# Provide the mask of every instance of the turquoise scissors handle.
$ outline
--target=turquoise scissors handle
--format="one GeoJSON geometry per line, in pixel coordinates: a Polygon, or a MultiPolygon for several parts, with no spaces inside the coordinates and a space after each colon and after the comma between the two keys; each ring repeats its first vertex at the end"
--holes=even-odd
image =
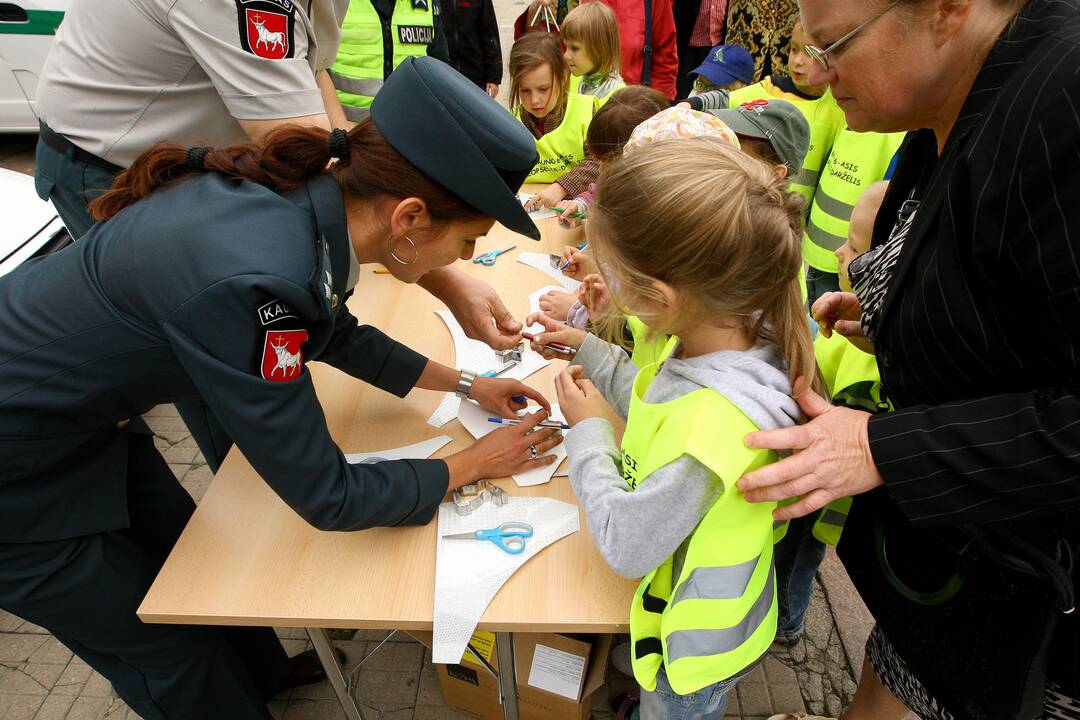
{"type": "Polygon", "coordinates": [[[496,260],[500,255],[516,248],[516,246],[512,246],[504,249],[492,251],[473,258],[473,262],[489,267],[493,266],[496,260]]]}
{"type": "Polygon", "coordinates": [[[496,528],[476,531],[475,536],[477,540],[487,540],[493,543],[506,553],[515,555],[523,552],[526,544],[525,539],[533,535],[533,527],[527,523],[521,522],[506,522],[496,528]]]}

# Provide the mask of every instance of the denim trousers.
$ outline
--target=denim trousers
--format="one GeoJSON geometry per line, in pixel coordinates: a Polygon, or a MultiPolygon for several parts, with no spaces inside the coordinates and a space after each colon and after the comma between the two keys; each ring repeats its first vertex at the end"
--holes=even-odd
{"type": "Polygon", "coordinates": [[[812,514],[791,520],[786,535],[774,548],[774,557],[778,603],[778,619],[777,634],[789,638],[795,638],[802,634],[806,611],[810,602],[815,574],[825,556],[825,545],[813,535],[813,525],[819,513],[812,514]]]}
{"type": "Polygon", "coordinates": [[[640,704],[631,715],[632,720],[722,720],[728,704],[728,696],[738,681],[753,669],[753,665],[734,677],[723,680],[686,695],[680,695],[671,688],[665,670],[662,666],[657,673],[655,690],[651,691],[642,690],[640,704]]]}

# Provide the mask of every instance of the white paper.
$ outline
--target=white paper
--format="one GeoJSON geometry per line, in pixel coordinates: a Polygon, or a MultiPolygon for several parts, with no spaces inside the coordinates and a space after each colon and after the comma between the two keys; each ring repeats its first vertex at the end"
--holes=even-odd
{"type": "MultiPolygon", "coordinates": [[[[542,209],[534,210],[528,213],[529,217],[534,220],[539,220],[557,217],[558,213],[548,208],[544,208],[542,209]]],[[[519,192],[518,195],[519,200],[523,206],[530,200],[534,198],[534,194],[523,192],[519,192]]]]}
{"type": "Polygon", "coordinates": [[[379,451],[345,454],[346,460],[352,464],[367,464],[389,460],[414,459],[424,459],[428,458],[451,441],[450,437],[443,435],[406,446],[379,451]]]}
{"type": "MultiPolygon", "coordinates": [[[[458,416],[462,424],[471,435],[478,439],[504,425],[488,421],[493,414],[471,401],[463,401],[460,406],[458,416]]],[[[516,473],[512,477],[519,486],[524,487],[546,483],[567,455],[564,444],[559,444],[540,457],[552,455],[558,459],[551,464],[534,468],[524,472],[516,473]]],[[[558,404],[553,404],[550,419],[565,422],[558,404]]],[[[520,410],[519,415],[538,410],[535,406],[530,409],[520,410]]]]}
{"type": "Polygon", "coordinates": [[[514,572],[544,548],[563,537],[579,530],[579,515],[577,506],[547,498],[509,496],[506,506],[484,503],[469,515],[461,516],[455,509],[453,503],[444,503],[439,506],[434,609],[432,659],[434,663],[460,663],[468,641],[492,599],[514,572]],[[507,521],[527,522],[534,527],[534,534],[527,539],[524,552],[518,555],[506,554],[493,543],[486,541],[445,539],[444,535],[494,528],[507,521]]]}
{"type": "MultiPolygon", "coordinates": [[[[553,291],[558,292],[567,292],[562,286],[549,285],[530,294],[529,297],[530,315],[541,312],[539,303],[541,296],[553,291]]],[[[534,334],[542,333],[545,329],[543,325],[539,323],[534,323],[525,329],[525,331],[534,334]]]]}
{"type": "MultiPolygon", "coordinates": [[[[446,310],[435,311],[445,323],[454,340],[456,369],[468,369],[479,374],[502,367],[504,363],[498,357],[493,349],[484,342],[468,338],[450,311],[446,310]]],[[[524,349],[522,361],[503,373],[497,377],[523,380],[550,363],[539,354],[532,350],[527,342],[522,345],[524,349]]]]}
{"type": "Polygon", "coordinates": [[[539,270],[553,279],[565,290],[572,293],[576,293],[580,285],[580,282],[564,275],[557,268],[552,266],[548,253],[522,252],[518,254],[517,261],[539,270]]]}
{"type": "Polygon", "coordinates": [[[457,417],[461,398],[455,393],[451,392],[447,392],[433,413],[426,421],[428,425],[439,428],[457,417]]]}
{"type": "Polygon", "coordinates": [[[536,644],[527,683],[531,686],[577,701],[579,689],[585,666],[585,658],[577,655],[543,645],[536,644]]]}

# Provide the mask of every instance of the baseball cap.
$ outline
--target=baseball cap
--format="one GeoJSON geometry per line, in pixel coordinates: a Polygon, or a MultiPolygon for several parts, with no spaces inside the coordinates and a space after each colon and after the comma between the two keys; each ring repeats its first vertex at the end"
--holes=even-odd
{"type": "Polygon", "coordinates": [[[515,194],[539,159],[534,138],[524,126],[494,100],[450,66],[431,57],[407,57],[387,79],[372,102],[370,117],[382,135],[409,163],[448,191],[479,211],[497,220],[512,231],[540,240],[540,233],[515,194]]]}
{"type": "Polygon", "coordinates": [[[753,58],[746,49],[738,45],[725,45],[721,44],[712,48],[703,63],[688,74],[693,75],[701,75],[716,85],[726,85],[734,81],[739,81],[748,84],[753,81],[755,68],[753,58]]]}
{"type": "Polygon", "coordinates": [[[739,135],[767,140],[780,160],[788,167],[789,176],[793,177],[800,172],[810,144],[810,127],[806,118],[792,103],[782,100],[756,99],[742,104],[735,108],[707,111],[720,119],[739,135]]]}

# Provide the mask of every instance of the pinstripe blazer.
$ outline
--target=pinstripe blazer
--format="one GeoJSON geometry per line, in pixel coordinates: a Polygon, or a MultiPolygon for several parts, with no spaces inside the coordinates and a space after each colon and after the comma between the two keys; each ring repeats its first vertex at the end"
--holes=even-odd
{"type": "Polygon", "coordinates": [[[875,245],[887,239],[901,205],[914,187],[920,203],[881,310],[876,349],[884,387],[898,411],[870,419],[870,450],[894,502],[916,527],[1019,521],[1019,527],[1070,524],[1080,508],[1080,0],[1031,0],[991,51],[938,159],[934,135],[926,129],[910,135],[875,227],[875,245]]]}

